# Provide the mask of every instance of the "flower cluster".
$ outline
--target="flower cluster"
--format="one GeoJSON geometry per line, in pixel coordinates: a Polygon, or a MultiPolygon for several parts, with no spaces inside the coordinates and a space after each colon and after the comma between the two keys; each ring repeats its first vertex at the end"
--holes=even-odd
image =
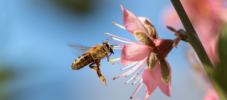
{"type": "Polygon", "coordinates": [[[121,60],[121,64],[122,64],[126,67],[124,67],[120,70],[124,70],[133,66],[130,70],[121,75],[117,77],[114,77],[113,80],[114,80],[123,76],[127,77],[127,76],[131,74],[137,70],[137,71],[125,84],[129,83],[132,79],[133,79],[137,80],[131,84],[134,84],[139,81],[139,84],[132,96],[130,98],[132,99],[133,97],[139,90],[145,83],[146,87],[146,94],[145,99],[147,99],[154,91],[158,86],[162,92],[168,96],[171,96],[170,92],[171,88],[171,68],[169,64],[165,59],[170,51],[171,51],[173,47],[176,47],[181,38],[179,35],[175,40],[167,39],[159,39],[155,28],[148,18],[142,17],[137,17],[131,12],[125,9],[121,6],[123,13],[123,22],[124,26],[118,24],[114,22],[112,23],[114,24],[118,26],[119,26],[119,28],[125,29],[130,32],[129,33],[135,37],[138,42],[131,41],[131,40],[114,35],[109,33],[104,34],[112,36],[111,39],[106,39],[118,45],[113,48],[116,49],[120,49],[121,51],[121,57],[113,60],[110,60],[111,62],[119,60],[121,60]],[[139,77],[139,73],[144,73],[140,76],[139,77]],[[120,42],[115,42],[118,41],[120,42]],[[145,67],[143,66],[146,65],[145,67]]]}

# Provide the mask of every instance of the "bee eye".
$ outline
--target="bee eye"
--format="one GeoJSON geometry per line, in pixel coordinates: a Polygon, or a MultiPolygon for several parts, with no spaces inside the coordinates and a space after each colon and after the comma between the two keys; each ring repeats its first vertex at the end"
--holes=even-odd
{"type": "Polygon", "coordinates": [[[104,45],[108,48],[109,48],[109,45],[107,44],[104,45]]]}

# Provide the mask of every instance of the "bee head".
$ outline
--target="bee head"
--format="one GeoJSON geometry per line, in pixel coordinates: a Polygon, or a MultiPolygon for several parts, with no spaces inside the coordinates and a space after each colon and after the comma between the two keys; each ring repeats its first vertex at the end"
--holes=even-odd
{"type": "Polygon", "coordinates": [[[109,53],[114,54],[113,50],[113,46],[111,46],[108,42],[104,41],[106,42],[103,42],[103,47],[104,45],[105,50],[107,50],[107,52],[111,52],[109,53]]]}

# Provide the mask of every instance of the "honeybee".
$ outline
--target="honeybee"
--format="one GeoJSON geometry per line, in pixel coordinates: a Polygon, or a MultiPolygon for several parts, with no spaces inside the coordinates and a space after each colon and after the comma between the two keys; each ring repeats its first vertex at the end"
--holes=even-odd
{"type": "Polygon", "coordinates": [[[78,57],[72,64],[71,67],[71,69],[76,70],[78,70],[88,65],[89,64],[90,64],[89,67],[94,70],[97,74],[102,83],[104,83],[107,87],[106,80],[106,79],[102,74],[99,67],[100,67],[100,60],[106,57],[107,57],[108,62],[109,60],[109,56],[112,54],[114,54],[113,49],[114,46],[109,44],[108,42],[103,42],[102,44],[98,44],[92,47],[87,47],[76,45],[68,45],[70,46],[83,51],[88,51],[78,57]],[[107,54],[110,53],[110,55],[107,54]],[[95,64],[97,65],[94,65],[95,64]]]}

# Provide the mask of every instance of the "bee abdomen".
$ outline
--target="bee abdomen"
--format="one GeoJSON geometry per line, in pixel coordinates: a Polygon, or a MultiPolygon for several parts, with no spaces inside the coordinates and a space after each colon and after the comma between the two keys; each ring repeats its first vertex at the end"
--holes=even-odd
{"type": "Polygon", "coordinates": [[[90,63],[94,61],[93,60],[89,52],[88,52],[86,53],[85,53],[77,58],[72,64],[71,69],[78,70],[84,67],[90,63]]]}

